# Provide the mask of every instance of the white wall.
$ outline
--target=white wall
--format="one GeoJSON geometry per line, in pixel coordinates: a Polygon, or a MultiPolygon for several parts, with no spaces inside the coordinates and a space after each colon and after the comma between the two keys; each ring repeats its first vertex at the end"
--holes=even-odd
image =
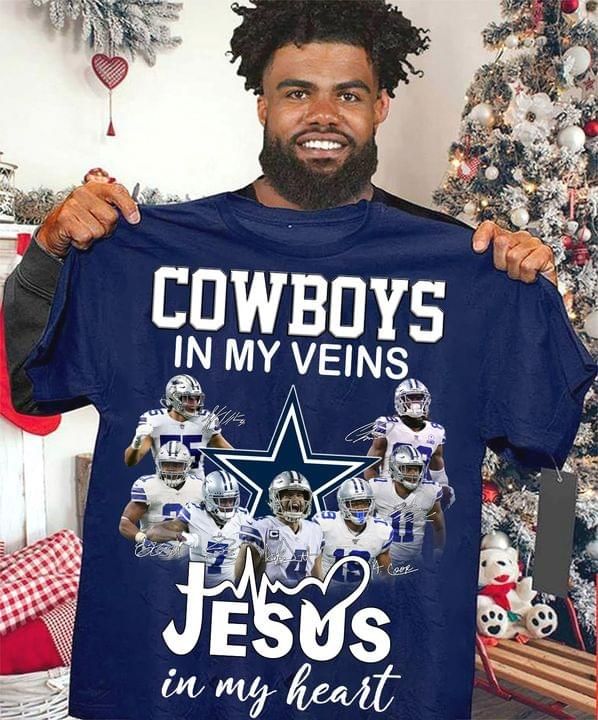
{"type": "MultiPolygon", "coordinates": [[[[27,189],[43,185],[56,190],[78,182],[88,167],[103,166],[130,188],[138,181],[170,192],[197,197],[245,185],[261,172],[257,161],[262,134],[255,112],[256,98],[243,90],[243,81],[224,55],[232,30],[240,20],[229,8],[230,0],[185,0],[180,22],[171,24],[174,33],[183,37],[182,47],[159,55],[153,69],[137,58],[123,84],[114,91],[114,119],[117,136],[106,137],[108,96],[90,69],[90,52],[71,31],[55,32],[48,23],[46,8],[36,9],[29,0],[0,0],[0,147],[6,160],[19,164],[17,186],[27,189]]],[[[430,205],[431,192],[441,182],[446,166],[447,148],[456,135],[467,87],[477,67],[494,59],[483,47],[480,33],[489,21],[500,19],[498,0],[400,0],[397,4],[416,25],[431,29],[431,48],[414,62],[426,75],[399,89],[389,117],[378,135],[381,159],[375,183],[422,205],[430,205]]],[[[61,428],[43,442],[47,493],[47,532],[66,526],[75,527],[74,454],[92,449],[98,422],[94,410],[86,409],[65,416],[61,428]]]]}

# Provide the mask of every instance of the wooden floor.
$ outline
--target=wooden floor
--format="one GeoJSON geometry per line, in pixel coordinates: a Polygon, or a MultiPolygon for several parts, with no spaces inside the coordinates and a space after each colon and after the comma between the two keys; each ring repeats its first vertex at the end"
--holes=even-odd
{"type": "MultiPolygon", "coordinates": [[[[528,720],[555,720],[551,716],[543,714],[536,710],[512,700],[508,701],[503,700],[480,689],[476,688],[473,695],[472,718],[459,720],[519,720],[524,718],[528,720]]],[[[581,711],[573,709],[567,709],[568,714],[579,720],[595,720],[592,716],[585,714],[581,711]]],[[[546,699],[529,692],[533,697],[541,701],[546,699]]],[[[502,685],[508,690],[511,685],[501,680],[502,685]]]]}

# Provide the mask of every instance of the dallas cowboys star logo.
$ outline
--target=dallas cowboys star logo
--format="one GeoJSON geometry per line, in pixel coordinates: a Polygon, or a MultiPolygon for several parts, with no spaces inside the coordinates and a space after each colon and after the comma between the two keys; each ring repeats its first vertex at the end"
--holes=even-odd
{"type": "Polygon", "coordinates": [[[295,470],[306,476],[313,490],[313,503],[316,511],[336,508],[336,490],[345,478],[361,475],[365,470],[378,462],[379,457],[313,453],[311,447],[296,389],[292,385],[267,450],[263,451],[211,448],[202,448],[202,452],[222,469],[232,473],[243,487],[249,499],[242,502],[251,514],[271,514],[267,504],[267,488],[274,477],[284,470],[295,470]]]}

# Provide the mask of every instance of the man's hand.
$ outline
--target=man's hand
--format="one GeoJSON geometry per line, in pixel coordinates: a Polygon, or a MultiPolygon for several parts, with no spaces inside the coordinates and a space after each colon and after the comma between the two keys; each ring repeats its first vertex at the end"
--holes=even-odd
{"type": "Polygon", "coordinates": [[[506,271],[511,279],[520,280],[526,283],[531,283],[535,281],[538,273],[542,274],[555,285],[557,284],[556,268],[552,249],[526,231],[510,232],[502,228],[492,221],[484,221],[476,230],[473,237],[473,250],[479,253],[484,252],[493,242],[493,252],[494,264],[497,269],[506,271]]]}
{"type": "Polygon", "coordinates": [[[88,249],[95,240],[111,233],[117,223],[119,210],[129,223],[135,224],[140,221],[140,214],[136,204],[124,186],[116,183],[88,182],[85,185],[78,187],[58,206],[47,216],[37,233],[37,242],[50,253],[59,257],[65,256],[71,244],[82,250],[88,249]]]}

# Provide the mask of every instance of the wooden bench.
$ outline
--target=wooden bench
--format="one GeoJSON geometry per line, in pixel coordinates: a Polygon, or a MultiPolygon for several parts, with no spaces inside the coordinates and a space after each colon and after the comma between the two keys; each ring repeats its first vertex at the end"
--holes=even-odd
{"type": "Polygon", "coordinates": [[[479,635],[476,640],[477,651],[476,660],[476,669],[481,674],[476,674],[475,685],[506,700],[513,699],[562,720],[574,720],[573,716],[564,711],[567,706],[582,711],[592,718],[596,716],[596,657],[582,649],[577,649],[548,639],[530,640],[526,645],[514,640],[500,640],[496,646],[486,646],[479,635]],[[500,685],[500,680],[509,682],[524,690],[532,691],[550,699],[550,702],[542,702],[516,689],[507,689],[500,685]]]}

